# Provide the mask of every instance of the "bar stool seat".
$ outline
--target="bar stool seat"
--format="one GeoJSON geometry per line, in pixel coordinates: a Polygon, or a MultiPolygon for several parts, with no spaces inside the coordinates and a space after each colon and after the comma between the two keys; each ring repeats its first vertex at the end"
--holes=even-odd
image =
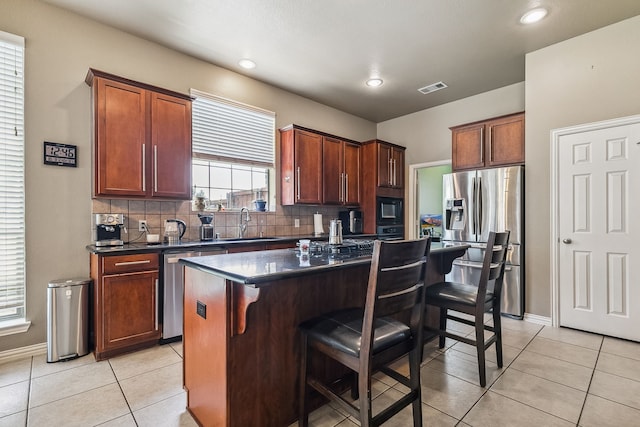
{"type": "MultiPolygon", "coordinates": [[[[309,338],[337,350],[355,357],[359,357],[361,348],[364,309],[348,309],[321,316],[301,324],[300,328],[307,331],[309,338]]],[[[373,326],[375,330],[372,351],[374,355],[382,351],[411,338],[411,330],[406,324],[387,317],[375,318],[373,326]]]]}
{"type": "MultiPolygon", "coordinates": [[[[457,304],[476,305],[478,294],[478,288],[477,286],[453,282],[441,282],[427,288],[426,293],[430,301],[440,300],[440,304],[457,304]]],[[[487,303],[491,302],[493,298],[493,292],[487,292],[483,302],[487,303]]]]}

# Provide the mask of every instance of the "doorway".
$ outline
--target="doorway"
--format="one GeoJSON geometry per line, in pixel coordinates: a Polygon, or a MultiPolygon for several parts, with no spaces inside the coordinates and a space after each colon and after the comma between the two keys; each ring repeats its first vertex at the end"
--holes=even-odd
{"type": "Polygon", "coordinates": [[[409,192],[408,209],[408,238],[413,239],[425,236],[427,233],[436,236],[441,236],[441,222],[443,210],[442,197],[442,175],[452,172],[451,165],[451,160],[441,161],[409,165],[409,188],[413,190],[409,192]]]}
{"type": "Polygon", "coordinates": [[[640,186],[640,172],[637,167],[640,162],[640,115],[556,130],[552,132],[553,157],[552,162],[552,248],[553,326],[564,326],[632,340],[640,341],[640,282],[636,279],[640,273],[640,224],[635,220],[640,214],[640,198],[634,196],[640,186]]]}

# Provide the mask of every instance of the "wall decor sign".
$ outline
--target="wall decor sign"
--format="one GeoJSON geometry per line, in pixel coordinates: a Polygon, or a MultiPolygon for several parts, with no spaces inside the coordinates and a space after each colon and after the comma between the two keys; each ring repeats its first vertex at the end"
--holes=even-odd
{"type": "Polygon", "coordinates": [[[44,164],[51,165],[71,167],[77,167],[77,146],[59,143],[44,141],[44,164]]]}

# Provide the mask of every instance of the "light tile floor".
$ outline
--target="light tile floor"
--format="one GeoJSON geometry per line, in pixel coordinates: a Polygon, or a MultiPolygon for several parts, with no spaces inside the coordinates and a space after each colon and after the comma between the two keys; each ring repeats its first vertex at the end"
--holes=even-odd
{"type": "MultiPolygon", "coordinates": [[[[495,364],[495,351],[491,348],[487,357],[487,388],[479,387],[474,347],[448,340],[444,349],[439,350],[435,341],[426,345],[422,372],[424,425],[433,426],[640,426],[640,344],[563,328],[557,329],[505,318],[503,324],[505,366],[500,370],[495,364]]],[[[97,363],[91,355],[67,362],[47,364],[45,354],[0,364],[0,426],[196,426],[195,422],[185,410],[186,396],[182,388],[182,344],[176,343],[156,347],[97,363]]],[[[310,415],[311,426],[334,427],[351,427],[359,424],[332,405],[326,405],[310,415]]],[[[376,375],[374,385],[374,412],[407,391],[399,384],[385,375],[376,375]]],[[[411,426],[411,410],[407,408],[384,426],[411,426]]],[[[453,327],[464,333],[472,330],[465,325],[453,323],[453,327]]],[[[406,368],[406,362],[399,361],[400,369],[406,368]]]]}

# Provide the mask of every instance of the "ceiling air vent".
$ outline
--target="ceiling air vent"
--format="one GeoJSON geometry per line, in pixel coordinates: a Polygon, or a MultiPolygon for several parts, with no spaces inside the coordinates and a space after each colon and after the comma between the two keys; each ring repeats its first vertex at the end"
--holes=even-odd
{"type": "Polygon", "coordinates": [[[441,81],[436,83],[417,89],[417,90],[423,94],[426,94],[434,92],[448,87],[446,84],[441,81]]]}

